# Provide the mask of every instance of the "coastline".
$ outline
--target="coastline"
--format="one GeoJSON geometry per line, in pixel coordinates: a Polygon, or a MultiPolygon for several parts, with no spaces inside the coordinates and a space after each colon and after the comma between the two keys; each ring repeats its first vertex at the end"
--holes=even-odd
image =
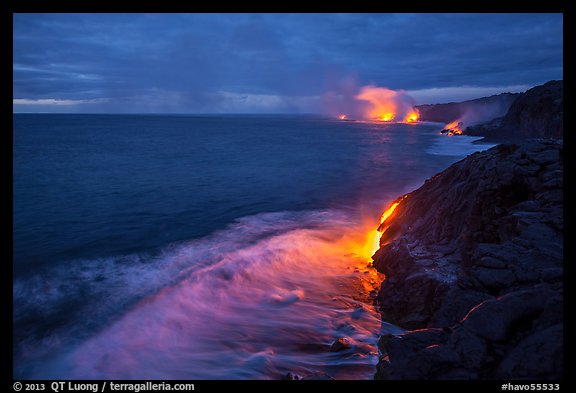
{"type": "Polygon", "coordinates": [[[408,329],[400,335],[384,335],[379,339],[380,356],[375,379],[558,379],[562,377],[562,262],[563,204],[562,200],[563,146],[561,141],[533,140],[515,144],[501,144],[483,152],[472,154],[429,179],[423,186],[407,194],[381,228],[380,248],[373,256],[375,269],[386,275],[377,296],[382,319],[408,329]]]}
{"type": "MultiPolygon", "coordinates": [[[[367,192],[358,193],[362,200],[346,199],[354,203],[337,203],[323,208],[266,212],[244,216],[210,235],[170,244],[154,253],[143,252],[96,259],[79,259],[19,278],[13,286],[17,333],[13,355],[16,377],[23,378],[105,377],[108,373],[97,374],[94,364],[105,357],[115,357],[116,363],[109,375],[123,377],[140,375],[128,360],[127,347],[137,355],[134,364],[147,355],[157,360],[166,355],[163,365],[178,358],[187,351],[173,351],[163,344],[161,334],[177,336],[199,355],[189,360],[187,375],[168,372],[162,376],[205,378],[281,378],[288,372],[307,378],[312,370],[320,370],[337,379],[371,379],[378,359],[377,334],[400,331],[393,326],[380,325],[379,311],[371,306],[381,279],[369,265],[374,248],[364,251],[365,240],[377,217],[373,214],[396,194],[407,192],[421,185],[424,180],[461,157],[429,156],[426,150],[434,141],[451,142],[431,127],[379,125],[365,135],[368,156],[359,161],[363,181],[357,184],[367,192]],[[212,359],[223,346],[234,346],[237,364],[219,363],[207,372],[201,356],[212,359]],[[411,163],[410,149],[400,154],[392,141],[418,141],[418,156],[424,159],[411,163]],[[158,319],[172,322],[123,338],[123,332],[135,330],[137,324],[156,324],[158,319]],[[52,340],[45,340],[45,328],[31,317],[41,314],[43,322],[66,321],[50,331],[52,340]],[[241,333],[252,338],[229,343],[221,338],[231,336],[226,329],[231,319],[235,321],[234,338],[241,333]],[[330,345],[340,338],[347,338],[353,347],[347,351],[329,352],[330,345]],[[205,319],[223,321],[205,332],[199,321],[205,319]],[[196,318],[178,315],[175,309],[195,310],[196,318]],[[298,332],[285,337],[269,334],[276,329],[298,332]],[[94,358],[78,367],[72,358],[94,358]],[[159,305],[165,293],[174,298],[171,303],[159,305]],[[147,347],[138,347],[133,343],[139,339],[146,339],[147,347]],[[386,170],[367,172],[373,165],[379,165],[386,170]],[[325,260],[331,260],[331,271],[326,273],[325,260]],[[187,304],[190,298],[203,299],[200,303],[187,304]],[[212,315],[213,310],[229,310],[221,315],[212,315]],[[248,300],[244,298],[247,284],[251,289],[248,300]],[[148,346],[155,346],[154,355],[148,355],[148,346]],[[312,270],[302,277],[303,265],[312,270]],[[252,364],[242,365],[245,359],[254,359],[252,364]],[[118,343],[117,348],[108,348],[110,342],[118,343]],[[219,287],[217,297],[209,291],[219,287]],[[198,309],[204,303],[212,306],[198,309]],[[210,349],[200,353],[199,347],[210,349]],[[62,357],[68,350],[71,357],[62,357]]],[[[343,131],[354,125],[337,123],[343,131]]],[[[331,137],[333,123],[328,121],[327,128],[331,137]]],[[[350,188],[345,180],[341,189],[350,188]]]]}
{"type": "MultiPolygon", "coordinates": [[[[364,249],[366,236],[375,232],[373,214],[365,213],[367,206],[331,206],[327,211],[271,212],[243,217],[221,231],[199,239],[171,245],[158,254],[121,256],[98,261],[88,260],[77,261],[72,267],[55,268],[16,284],[12,290],[18,300],[20,331],[25,351],[34,344],[36,350],[21,358],[14,351],[18,377],[80,377],[103,378],[107,375],[127,376],[138,375],[131,364],[141,359],[127,360],[122,352],[114,369],[102,374],[96,373],[98,361],[121,353],[107,344],[114,341],[123,352],[128,347],[136,354],[149,356],[133,343],[143,337],[157,349],[151,357],[156,360],[168,356],[162,364],[173,361],[181,351],[172,353],[163,345],[162,334],[179,335],[196,350],[200,344],[208,349],[203,353],[212,355],[229,333],[213,328],[202,335],[194,320],[173,312],[175,308],[195,309],[199,304],[187,304],[187,299],[202,297],[200,304],[211,304],[210,312],[226,307],[231,313],[209,317],[215,319],[243,321],[244,325],[236,323],[235,334],[240,330],[261,337],[251,348],[242,340],[225,344],[246,351],[238,354],[238,359],[249,359],[251,363],[237,365],[233,370],[227,363],[219,369],[212,366],[210,377],[282,379],[289,372],[308,380],[320,377],[310,371],[320,369],[334,379],[370,379],[378,359],[377,341],[380,335],[395,337],[401,330],[381,320],[378,310],[371,307],[381,281],[371,286],[375,273],[370,263],[374,248],[364,249]],[[70,358],[57,355],[63,349],[56,339],[44,342],[43,330],[25,318],[42,313],[44,319],[61,318],[69,311],[75,312],[64,316],[73,322],[51,332],[52,337],[66,337],[61,342],[72,346],[70,358]],[[327,317],[323,318],[318,309],[308,314],[303,325],[297,318],[303,318],[303,312],[277,312],[289,306],[293,309],[317,305],[312,292],[340,300],[325,299],[327,317]],[[279,343],[269,333],[280,326],[284,329],[295,324],[300,335],[304,325],[313,327],[307,337],[292,335],[279,343]],[[155,324],[158,319],[172,321],[136,335],[124,336],[125,332],[134,332],[141,323],[155,324]],[[348,292],[328,281],[347,276],[351,284],[368,283],[368,287],[348,286],[348,292]],[[246,309],[283,316],[284,322],[277,316],[271,320],[264,315],[246,319],[246,309]],[[315,265],[316,279],[309,271],[301,280],[294,276],[303,272],[302,263],[315,265]],[[243,299],[246,280],[255,282],[249,298],[243,299]],[[218,298],[228,293],[224,305],[208,291],[219,285],[218,298]],[[341,340],[346,340],[352,347],[330,350],[341,340]],[[356,259],[357,265],[341,260],[339,273],[335,262],[351,256],[356,259]],[[74,359],[94,359],[76,368],[74,359]],[[190,261],[201,257],[202,264],[195,270],[190,261]],[[56,285],[59,280],[76,284],[64,287],[56,285]],[[100,324],[96,326],[90,320],[96,314],[100,324]],[[259,282],[266,283],[266,289],[256,290],[259,282]],[[285,356],[286,346],[297,355],[285,356]],[[281,344],[281,352],[272,351],[276,344],[281,344]],[[39,358],[49,353],[54,354],[49,360],[39,358]],[[320,316],[324,325],[311,320],[320,316]],[[330,261],[330,271],[326,272],[326,260],[330,261]],[[261,266],[265,260],[275,267],[261,266]],[[259,274],[266,275],[265,281],[258,279],[259,274]],[[162,303],[165,297],[173,298],[170,302],[162,303]],[[189,337],[190,330],[198,333],[189,337]]],[[[465,151],[460,149],[462,144],[478,149],[468,138],[445,137],[430,129],[423,131],[427,141],[443,149],[450,147],[454,154],[433,153],[425,147],[421,150],[426,163],[416,175],[418,182],[408,184],[401,161],[395,162],[392,174],[399,173],[403,187],[392,190],[379,186],[390,184],[392,177],[371,174],[370,185],[374,188],[367,199],[371,213],[381,208],[381,201],[391,202],[395,195],[416,189],[426,178],[446,171],[447,162],[464,161],[465,151]]],[[[206,378],[206,374],[200,372],[186,377],[206,378]]],[[[190,362],[189,369],[196,369],[199,363],[190,362]]],[[[201,315],[207,310],[199,310],[192,314],[201,315]]]]}

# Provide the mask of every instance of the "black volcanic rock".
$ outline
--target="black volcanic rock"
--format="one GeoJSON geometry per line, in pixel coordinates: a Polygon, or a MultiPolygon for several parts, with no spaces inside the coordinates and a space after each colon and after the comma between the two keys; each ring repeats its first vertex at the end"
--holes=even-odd
{"type": "Polygon", "coordinates": [[[496,371],[496,377],[500,379],[511,379],[515,378],[530,379],[549,379],[552,375],[556,380],[562,377],[563,324],[558,324],[529,336],[521,342],[509,353],[499,365],[496,371]]]}
{"type": "Polygon", "coordinates": [[[337,352],[351,348],[351,346],[350,341],[346,338],[339,338],[335,341],[334,341],[330,348],[331,353],[332,352],[337,352]]]}
{"type": "Polygon", "coordinates": [[[563,80],[558,81],[550,81],[543,85],[537,86],[525,92],[512,104],[504,117],[496,125],[494,122],[481,124],[467,128],[464,134],[482,136],[492,140],[518,140],[530,138],[548,138],[563,139],[563,80]]]}
{"type": "Polygon", "coordinates": [[[520,95],[520,93],[504,93],[500,94],[461,102],[455,102],[439,104],[428,104],[416,106],[420,114],[420,120],[448,123],[460,119],[468,114],[477,114],[482,121],[487,121],[505,115],[512,104],[520,95]]]}
{"type": "Polygon", "coordinates": [[[486,151],[473,154],[430,179],[421,187],[405,196],[387,221],[388,227],[382,235],[380,248],[373,256],[375,269],[387,275],[378,294],[378,303],[383,319],[408,329],[416,329],[397,336],[384,335],[378,343],[382,356],[377,368],[376,379],[556,379],[562,377],[562,335],[563,251],[563,143],[547,140],[533,140],[520,144],[500,145],[486,151]]]}

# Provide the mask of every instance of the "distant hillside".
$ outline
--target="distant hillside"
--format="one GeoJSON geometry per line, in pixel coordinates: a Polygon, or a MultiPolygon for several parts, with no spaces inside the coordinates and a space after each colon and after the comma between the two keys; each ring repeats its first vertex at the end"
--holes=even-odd
{"type": "Polygon", "coordinates": [[[490,120],[505,115],[512,104],[522,93],[503,93],[501,94],[455,103],[433,104],[422,105],[416,106],[420,113],[420,119],[424,121],[431,121],[449,123],[457,120],[461,121],[470,118],[466,125],[470,125],[490,120]]]}
{"type": "Polygon", "coordinates": [[[514,140],[532,138],[548,138],[563,139],[563,80],[551,81],[528,90],[516,99],[502,119],[469,127],[465,130],[465,134],[483,136],[491,140],[514,140]]]}

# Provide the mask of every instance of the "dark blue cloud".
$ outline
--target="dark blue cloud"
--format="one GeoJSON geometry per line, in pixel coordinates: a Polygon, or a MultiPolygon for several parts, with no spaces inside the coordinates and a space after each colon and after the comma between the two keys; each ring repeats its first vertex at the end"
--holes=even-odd
{"type": "Polygon", "coordinates": [[[391,88],[413,91],[429,100],[450,100],[455,88],[479,89],[486,88],[500,89],[529,87],[549,80],[562,78],[563,23],[562,14],[186,14],[15,14],[14,19],[14,110],[176,112],[276,111],[312,111],[321,109],[319,97],[328,92],[347,93],[352,87],[370,83],[391,88]]]}

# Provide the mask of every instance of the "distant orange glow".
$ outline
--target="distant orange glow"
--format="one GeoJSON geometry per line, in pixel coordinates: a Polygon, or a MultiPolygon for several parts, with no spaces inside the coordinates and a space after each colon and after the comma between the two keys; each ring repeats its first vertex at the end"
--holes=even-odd
{"type": "Polygon", "coordinates": [[[338,119],[340,120],[344,120],[348,117],[346,115],[342,114],[338,116],[338,119]]]}
{"type": "Polygon", "coordinates": [[[461,135],[462,134],[462,130],[458,129],[454,129],[450,131],[446,134],[449,136],[457,135],[461,135]]]}
{"type": "Polygon", "coordinates": [[[417,122],[419,119],[419,113],[417,112],[411,112],[406,116],[405,121],[406,123],[410,123],[417,122]]]}
{"type": "Polygon", "coordinates": [[[398,109],[396,98],[397,93],[394,91],[389,89],[373,86],[364,86],[356,96],[356,99],[368,102],[370,105],[366,107],[364,118],[382,121],[392,121],[397,113],[398,109]]]}
{"type": "Polygon", "coordinates": [[[381,121],[388,122],[394,120],[395,116],[395,114],[391,112],[386,112],[376,117],[378,121],[379,120],[381,121]]]}
{"type": "Polygon", "coordinates": [[[447,135],[450,136],[457,135],[461,135],[463,132],[461,128],[460,128],[463,124],[457,120],[447,124],[443,129],[448,130],[447,135]]]}
{"type": "Polygon", "coordinates": [[[393,122],[391,121],[410,123],[418,121],[419,115],[412,105],[409,97],[401,90],[397,91],[381,87],[369,85],[362,87],[359,93],[354,97],[367,103],[364,109],[363,117],[366,119],[387,122],[393,122]]]}

